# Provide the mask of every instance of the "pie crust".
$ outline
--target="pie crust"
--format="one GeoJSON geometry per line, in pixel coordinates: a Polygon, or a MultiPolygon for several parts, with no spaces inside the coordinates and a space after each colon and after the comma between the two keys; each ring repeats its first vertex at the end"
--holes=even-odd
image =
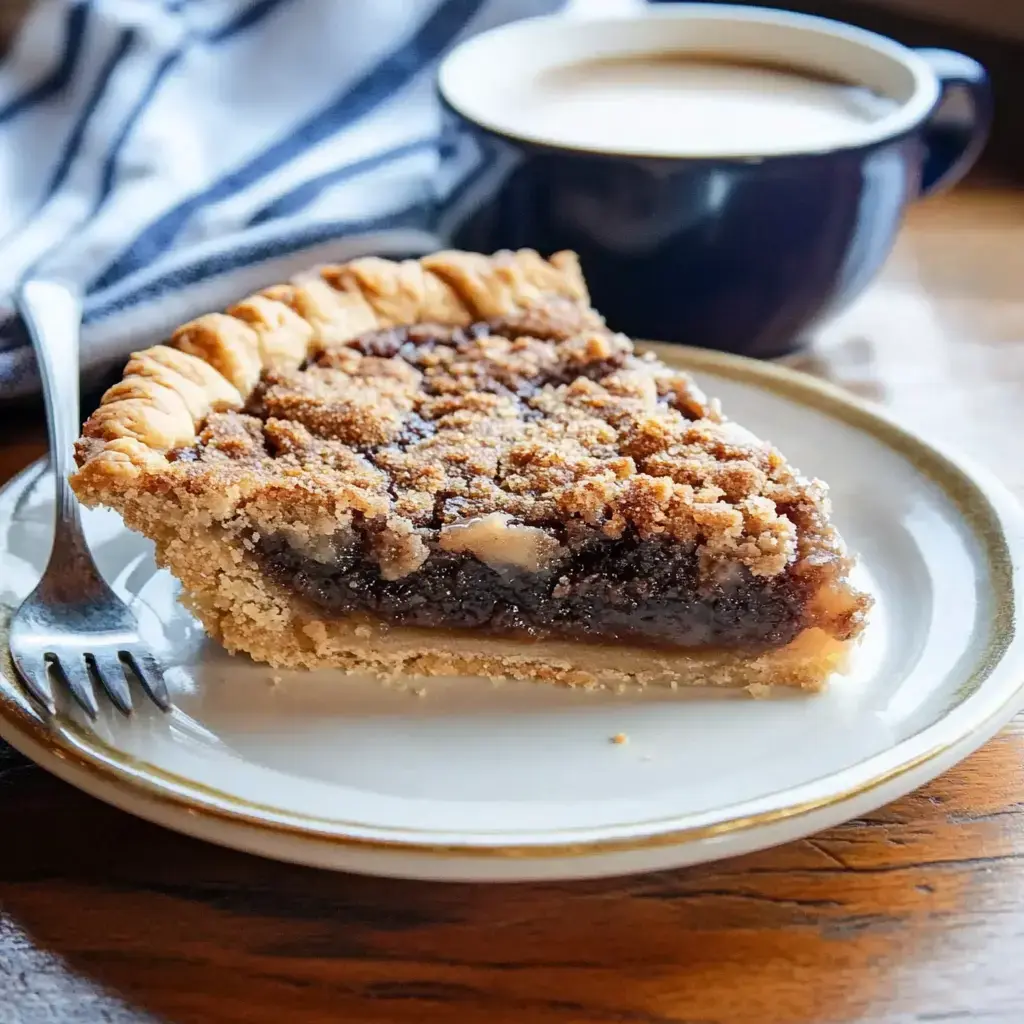
{"type": "Polygon", "coordinates": [[[775,449],[725,418],[688,375],[638,353],[591,308],[576,256],[523,251],[490,255],[443,251],[417,261],[358,260],[276,286],[178,328],[167,343],[136,353],[83,428],[72,485],[84,504],[109,506],[156,544],[157,559],[182,582],[184,602],[220,643],[272,665],[411,675],[465,674],[540,679],[575,685],[638,683],[822,687],[862,630],[870,601],[846,580],[852,563],[831,523],[825,486],[800,476],[775,449]]]}

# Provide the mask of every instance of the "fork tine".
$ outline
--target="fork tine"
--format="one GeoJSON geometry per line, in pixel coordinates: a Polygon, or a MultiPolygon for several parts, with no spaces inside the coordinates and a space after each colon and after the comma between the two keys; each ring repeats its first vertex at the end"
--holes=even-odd
{"type": "Polygon", "coordinates": [[[92,719],[96,718],[99,710],[91,680],[84,659],[79,655],[62,660],[58,658],[55,663],[76,701],[92,719]]]}
{"type": "Polygon", "coordinates": [[[118,710],[129,716],[134,708],[124,669],[117,655],[107,655],[91,655],[96,674],[104,690],[118,710]]]}
{"type": "Polygon", "coordinates": [[[132,648],[123,652],[128,658],[133,669],[150,697],[163,711],[171,710],[172,704],[164,679],[163,668],[155,657],[149,651],[132,648]]]}
{"type": "Polygon", "coordinates": [[[31,663],[25,658],[17,656],[12,650],[12,656],[16,666],[31,697],[41,705],[51,715],[56,714],[56,708],[52,692],[47,675],[47,668],[45,660],[41,659],[37,664],[31,663]]]}

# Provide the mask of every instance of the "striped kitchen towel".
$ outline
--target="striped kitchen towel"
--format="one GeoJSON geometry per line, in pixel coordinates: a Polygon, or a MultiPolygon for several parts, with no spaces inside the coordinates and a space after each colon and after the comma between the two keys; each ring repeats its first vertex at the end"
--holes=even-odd
{"type": "Polygon", "coordinates": [[[40,0],[0,65],[0,399],[36,391],[34,363],[8,297],[19,278],[28,271],[58,274],[79,284],[85,292],[82,369],[105,372],[132,350],[162,339],[169,327],[312,264],[369,253],[412,254],[433,246],[439,200],[450,202],[486,170],[469,157],[438,195],[440,113],[433,88],[433,72],[442,55],[466,36],[509,20],[557,9],[561,0],[40,0]]]}

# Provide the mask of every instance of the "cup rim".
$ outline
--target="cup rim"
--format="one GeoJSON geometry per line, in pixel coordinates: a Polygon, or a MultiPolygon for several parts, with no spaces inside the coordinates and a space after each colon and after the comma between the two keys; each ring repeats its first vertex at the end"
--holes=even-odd
{"type": "Polygon", "coordinates": [[[522,19],[487,30],[459,44],[444,57],[437,70],[436,85],[442,102],[460,117],[491,134],[533,148],[609,158],[708,163],[765,162],[862,150],[903,137],[917,128],[937,106],[941,93],[940,81],[927,61],[913,50],[885,36],[827,17],[753,6],[698,3],[676,3],[655,9],[651,7],[622,15],[586,16],[558,13],[522,19]],[[671,24],[688,21],[731,23],[737,20],[838,37],[901,65],[913,77],[913,93],[894,110],[870,124],[854,140],[815,148],[808,147],[759,153],[696,153],[646,152],[636,148],[579,144],[536,133],[511,128],[459,98],[454,83],[460,63],[472,59],[474,53],[489,47],[504,45],[537,31],[569,32],[583,24],[620,25],[624,22],[664,23],[671,24]]]}

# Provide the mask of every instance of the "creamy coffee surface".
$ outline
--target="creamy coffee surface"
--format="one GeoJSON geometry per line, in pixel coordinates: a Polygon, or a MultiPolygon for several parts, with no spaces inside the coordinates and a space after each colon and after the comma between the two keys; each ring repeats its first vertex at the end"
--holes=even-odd
{"type": "Polygon", "coordinates": [[[820,150],[855,143],[870,125],[895,109],[896,103],[866,89],[770,65],[735,63],[722,59],[666,55],[589,61],[546,70],[502,95],[501,125],[513,133],[575,147],[614,151],[702,156],[759,155],[820,150]]]}

